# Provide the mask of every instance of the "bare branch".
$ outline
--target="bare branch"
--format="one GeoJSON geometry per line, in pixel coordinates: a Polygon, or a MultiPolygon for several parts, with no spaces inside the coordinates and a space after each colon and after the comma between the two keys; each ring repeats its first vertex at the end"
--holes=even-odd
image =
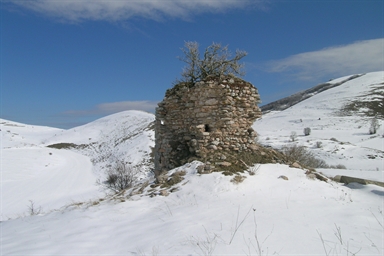
{"type": "Polygon", "coordinates": [[[214,43],[206,48],[206,49],[201,60],[198,48],[199,46],[197,42],[185,42],[185,46],[182,50],[185,56],[183,57],[179,57],[179,59],[187,64],[182,73],[182,82],[194,83],[205,79],[209,77],[216,77],[220,78],[226,76],[242,76],[246,73],[243,71],[244,65],[239,63],[240,60],[248,54],[244,51],[237,50],[235,55],[232,59],[232,55],[228,49],[228,46],[223,46],[218,43],[214,43]]]}

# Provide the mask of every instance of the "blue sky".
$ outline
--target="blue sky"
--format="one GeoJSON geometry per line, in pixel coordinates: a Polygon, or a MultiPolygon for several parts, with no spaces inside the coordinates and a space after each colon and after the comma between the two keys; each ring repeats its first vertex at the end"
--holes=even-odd
{"type": "Polygon", "coordinates": [[[17,122],[63,128],[73,127],[119,111],[135,109],[153,112],[158,102],[163,99],[165,92],[179,76],[185,63],[178,60],[185,41],[198,41],[201,51],[214,42],[229,46],[229,50],[243,49],[249,53],[243,60],[247,74],[244,78],[258,88],[264,104],[337,77],[360,73],[384,70],[384,1],[380,0],[324,0],[312,1],[300,0],[294,1],[217,0],[13,0],[1,0],[0,63],[0,84],[1,88],[0,117],[17,122]]]}

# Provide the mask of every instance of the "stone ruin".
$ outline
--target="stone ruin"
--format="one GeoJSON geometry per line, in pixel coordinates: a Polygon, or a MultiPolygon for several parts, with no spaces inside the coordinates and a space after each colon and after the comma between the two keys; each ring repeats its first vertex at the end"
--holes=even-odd
{"type": "Polygon", "coordinates": [[[206,163],[205,169],[224,168],[230,166],[234,163],[234,155],[247,152],[252,153],[256,152],[259,148],[256,142],[257,133],[251,127],[257,118],[261,118],[261,111],[257,105],[260,101],[260,97],[256,88],[250,83],[236,77],[228,77],[224,79],[209,79],[192,84],[184,83],[179,83],[174,88],[167,90],[164,100],[158,104],[156,111],[155,134],[155,174],[157,175],[194,160],[199,160],[206,163]]]}

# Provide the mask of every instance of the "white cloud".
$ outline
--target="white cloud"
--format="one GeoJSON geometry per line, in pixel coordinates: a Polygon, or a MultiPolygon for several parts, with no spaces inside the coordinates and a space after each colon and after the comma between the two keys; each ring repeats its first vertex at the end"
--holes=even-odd
{"type": "Polygon", "coordinates": [[[301,53],[296,55],[293,55],[284,59],[272,61],[267,64],[269,72],[276,72],[280,73],[287,72],[299,79],[304,80],[312,80],[328,76],[329,78],[339,76],[383,70],[384,70],[384,38],[369,40],[355,42],[351,44],[327,48],[317,51],[301,53]]]}
{"type": "Polygon", "coordinates": [[[148,112],[154,112],[158,102],[152,101],[124,101],[120,102],[104,103],[98,105],[91,109],[87,110],[72,110],[62,113],[67,116],[88,116],[103,115],[107,115],[123,111],[130,110],[140,110],[148,112]]]}
{"type": "Polygon", "coordinates": [[[195,13],[210,12],[217,12],[224,11],[228,9],[241,8],[252,5],[258,5],[262,8],[266,0],[6,0],[2,2],[12,3],[17,5],[34,11],[40,13],[58,18],[64,21],[75,22],[86,20],[100,20],[117,21],[126,20],[135,17],[141,17],[158,20],[167,17],[187,18],[195,13]]]}

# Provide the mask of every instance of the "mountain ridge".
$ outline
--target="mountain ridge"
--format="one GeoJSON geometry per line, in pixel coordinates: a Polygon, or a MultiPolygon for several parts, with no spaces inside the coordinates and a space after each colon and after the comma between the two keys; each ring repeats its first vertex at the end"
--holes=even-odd
{"type": "Polygon", "coordinates": [[[327,90],[341,85],[349,81],[362,76],[365,74],[357,74],[355,75],[347,76],[347,79],[341,78],[335,80],[340,80],[342,81],[334,82],[330,82],[334,80],[330,80],[329,82],[319,84],[309,89],[302,91],[272,102],[262,106],[260,108],[264,114],[270,111],[280,111],[284,110],[309,98],[317,94],[327,90]]]}

